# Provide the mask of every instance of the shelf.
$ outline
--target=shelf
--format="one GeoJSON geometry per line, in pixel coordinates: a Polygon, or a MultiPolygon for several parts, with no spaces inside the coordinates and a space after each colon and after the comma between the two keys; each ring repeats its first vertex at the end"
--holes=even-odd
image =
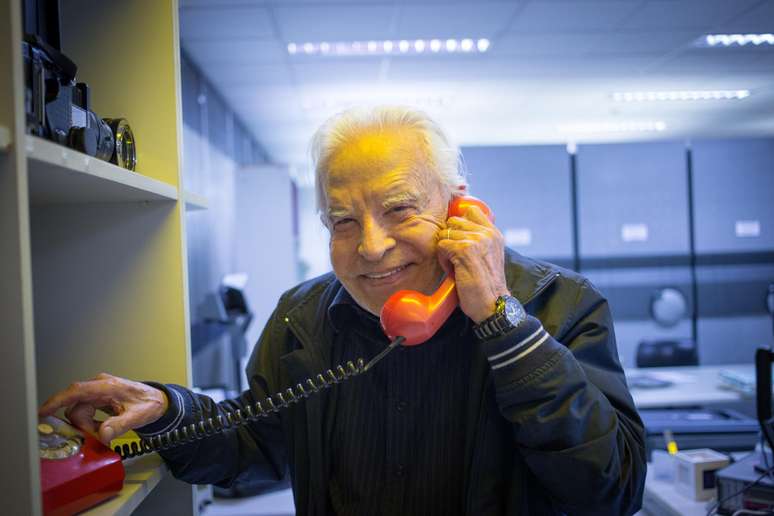
{"type": "Polygon", "coordinates": [[[123,488],[117,496],[83,513],[89,516],[103,516],[114,515],[119,516],[130,515],[151,492],[168,473],[168,468],[156,453],[142,457],[128,460],[124,463],[126,474],[123,488]]]}
{"type": "Polygon", "coordinates": [[[172,201],[178,198],[177,189],[171,185],[128,170],[38,137],[26,135],[26,150],[29,161],[29,191],[31,204],[97,202],[104,203],[146,201],[172,201]]]}
{"type": "Polygon", "coordinates": [[[185,201],[185,205],[186,211],[195,211],[204,210],[208,209],[208,199],[203,196],[186,190],[183,193],[183,197],[185,201]]]}
{"type": "Polygon", "coordinates": [[[11,142],[11,136],[10,131],[7,127],[0,125],[0,152],[6,152],[10,146],[11,142]]]}

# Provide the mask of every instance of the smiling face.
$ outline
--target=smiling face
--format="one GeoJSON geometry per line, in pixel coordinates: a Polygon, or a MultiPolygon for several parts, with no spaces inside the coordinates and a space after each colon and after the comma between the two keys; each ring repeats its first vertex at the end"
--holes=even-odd
{"type": "Polygon", "coordinates": [[[444,226],[450,193],[433,170],[425,144],[414,130],[406,128],[390,128],[364,133],[340,146],[331,156],[328,162],[326,182],[326,210],[322,216],[331,232],[330,255],[335,274],[360,306],[378,316],[385,301],[395,292],[402,289],[418,290],[426,294],[433,292],[444,274],[436,256],[436,233],[444,226]]]}

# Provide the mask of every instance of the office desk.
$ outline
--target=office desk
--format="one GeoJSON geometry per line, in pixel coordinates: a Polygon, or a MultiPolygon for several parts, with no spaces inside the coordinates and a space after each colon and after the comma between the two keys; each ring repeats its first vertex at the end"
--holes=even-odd
{"type": "MultiPolygon", "coordinates": [[[[720,372],[725,371],[746,375],[754,375],[754,365],[732,364],[734,365],[655,368],[634,368],[624,370],[628,379],[638,375],[642,375],[672,382],[669,387],[649,388],[632,388],[631,392],[638,409],[648,409],[678,407],[729,407],[740,408],[740,405],[750,405],[748,415],[754,416],[752,405],[754,400],[725,385],[721,379],[720,372]]],[[[638,514],[658,516],[705,516],[708,506],[707,502],[696,502],[678,493],[672,482],[656,479],[650,468],[647,475],[643,503],[643,510],[638,514]]]]}
{"type": "Polygon", "coordinates": [[[678,407],[724,405],[739,403],[749,399],[737,391],[732,390],[723,384],[719,375],[720,371],[729,371],[741,374],[754,375],[754,365],[733,364],[722,366],[701,366],[654,368],[634,368],[624,370],[628,379],[638,375],[642,375],[672,382],[669,387],[647,388],[632,388],[631,391],[635,404],[639,408],[655,408],[678,407]]]}
{"type": "Polygon", "coordinates": [[[639,514],[651,516],[706,516],[708,506],[714,505],[714,499],[709,502],[695,501],[685,496],[677,491],[673,482],[658,479],[653,475],[649,464],[644,493],[642,510],[639,514]]]}

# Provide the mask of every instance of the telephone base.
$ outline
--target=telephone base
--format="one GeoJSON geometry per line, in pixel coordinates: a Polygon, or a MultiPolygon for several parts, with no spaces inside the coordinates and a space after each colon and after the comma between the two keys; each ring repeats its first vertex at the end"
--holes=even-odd
{"type": "Polygon", "coordinates": [[[47,437],[41,437],[41,442],[50,436],[63,437],[80,442],[79,446],[74,446],[57,448],[51,445],[44,449],[49,454],[40,458],[41,466],[40,470],[43,511],[46,516],[58,516],[71,515],[85,510],[115,495],[122,489],[125,473],[120,456],[100,443],[95,437],[77,430],[63,421],[50,417],[44,419],[38,429],[47,437]],[[49,456],[56,458],[45,458],[49,456]]]}

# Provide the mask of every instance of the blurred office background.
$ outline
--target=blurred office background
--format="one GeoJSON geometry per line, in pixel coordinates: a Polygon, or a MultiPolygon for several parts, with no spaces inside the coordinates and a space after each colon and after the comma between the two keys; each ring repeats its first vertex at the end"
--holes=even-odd
{"type": "Polygon", "coordinates": [[[773,344],[774,254],[774,0],[532,0],[510,1],[452,0],[180,0],[180,16],[185,188],[208,200],[187,216],[194,380],[201,388],[239,389],[239,371],[281,293],[297,282],[328,271],[327,233],[317,217],[307,145],[316,127],[333,113],[357,104],[410,104],[431,113],[461,147],[473,192],[491,205],[510,248],[585,273],[610,300],[623,365],[648,365],[647,351],[668,346],[650,365],[706,365],[751,363],[755,347],[773,344]]]}
{"type": "Polygon", "coordinates": [[[622,363],[632,368],[642,342],[665,340],[690,348],[685,363],[712,364],[750,362],[755,347],[774,343],[768,296],[774,277],[774,11],[771,0],[493,1],[237,1],[181,0],[180,21],[186,188],[208,198],[208,208],[190,212],[187,220],[191,311],[196,349],[206,351],[213,334],[200,328],[224,316],[213,312],[212,298],[222,297],[224,275],[241,272],[244,300],[253,318],[242,347],[248,354],[280,293],[298,281],[329,271],[326,233],[315,212],[312,174],[306,152],[309,136],[326,117],[351,105],[383,103],[413,104],[436,117],[462,149],[473,192],[491,204],[508,244],[519,252],[584,272],[608,297],[613,310],[622,363]]]}

